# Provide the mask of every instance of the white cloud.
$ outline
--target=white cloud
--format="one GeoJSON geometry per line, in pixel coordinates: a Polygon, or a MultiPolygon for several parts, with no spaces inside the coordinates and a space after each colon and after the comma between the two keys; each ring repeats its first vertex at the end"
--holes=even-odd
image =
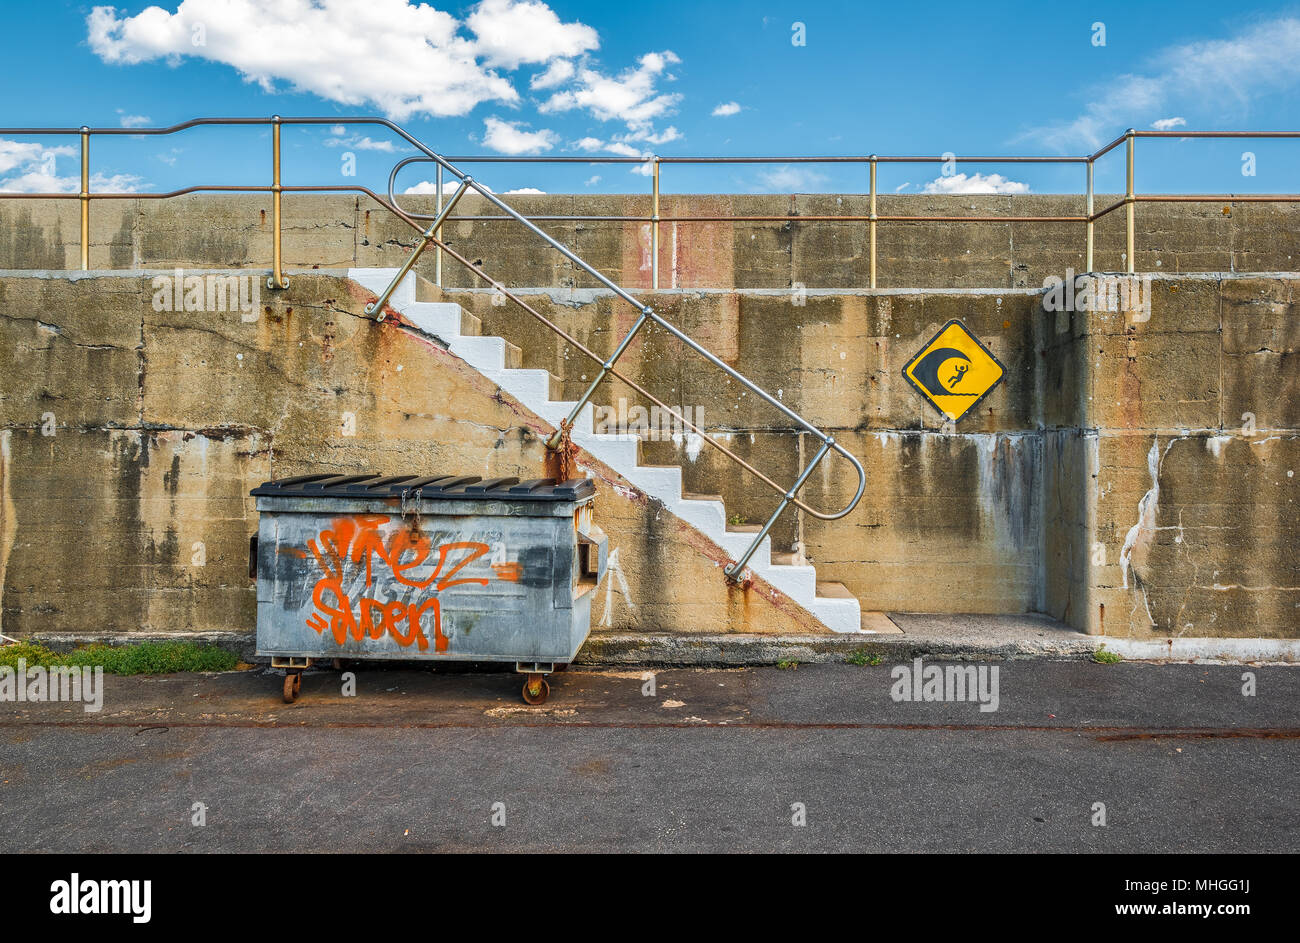
{"type": "MultiPolygon", "coordinates": [[[[80,191],[80,175],[66,176],[53,175],[41,170],[33,170],[15,177],[0,180],[0,192],[19,193],[75,193],[80,191]]],[[[101,173],[91,174],[90,185],[91,192],[108,192],[131,193],[138,192],[142,181],[138,176],[123,174],[106,175],[101,173]]]]}
{"type": "MultiPolygon", "coordinates": [[[[593,137],[585,137],[572,143],[570,147],[590,153],[601,151],[615,156],[636,158],[647,160],[653,156],[652,152],[633,146],[629,141],[639,139],[633,135],[615,136],[608,141],[593,137]]],[[[648,137],[659,138],[655,143],[662,143],[662,140],[674,140],[678,135],[675,128],[669,128],[663,133],[668,137],[651,135],[648,137]]],[[[632,172],[643,173],[638,167],[632,172]]]]}
{"type": "MultiPolygon", "coordinates": [[[[57,158],[77,156],[79,149],[65,145],[47,147],[37,142],[0,139],[0,174],[13,174],[0,179],[0,192],[21,193],[74,193],[80,190],[80,174],[60,176],[57,171],[57,158]]],[[[92,192],[137,192],[142,182],[138,176],[123,174],[105,174],[93,173],[89,181],[92,192]]]]}
{"type": "Polygon", "coordinates": [[[150,124],[151,120],[148,116],[123,114],[119,108],[120,120],[120,127],[127,128],[142,127],[150,124]]]}
{"type": "Polygon", "coordinates": [[[1152,128],[1159,131],[1167,131],[1177,127],[1186,126],[1187,122],[1183,117],[1169,117],[1171,118],[1159,119],[1151,123],[1152,128]]]}
{"type": "MultiPolygon", "coordinates": [[[[437,190],[436,181],[423,180],[402,190],[404,194],[415,195],[436,195],[437,190]]],[[[463,186],[459,179],[451,177],[448,179],[444,179],[443,188],[444,197],[449,196],[463,186]]],[[[471,189],[470,197],[479,188],[492,192],[496,192],[491,188],[476,180],[476,186],[471,189]]]]}
{"type": "Polygon", "coordinates": [[[675,126],[670,126],[661,132],[654,132],[649,129],[629,132],[628,134],[614,136],[613,140],[623,142],[645,142],[652,145],[660,145],[680,139],[682,135],[675,126]]]}
{"type": "Polygon", "coordinates": [[[603,178],[599,175],[593,175],[584,182],[584,186],[589,187],[599,183],[603,178]]]}
{"type": "Polygon", "coordinates": [[[482,143],[487,147],[501,153],[512,155],[531,154],[549,150],[556,144],[559,135],[548,129],[541,129],[537,131],[525,131],[521,122],[508,122],[494,116],[485,119],[485,132],[482,143]]]}
{"type": "MultiPolygon", "coordinates": [[[[525,66],[540,66],[528,86],[549,95],[539,107],[544,113],[583,109],[602,121],[621,120],[636,139],[659,145],[680,136],[675,128],[657,132],[654,122],[673,111],[682,95],[660,91],[659,83],[675,80],[667,70],[681,60],[671,51],[645,53],[632,68],[607,75],[587,57],[600,46],[598,31],[576,20],[565,22],[544,0],[484,0],[469,8],[463,20],[418,0],[179,0],[175,7],[150,6],[134,16],[107,5],[94,6],[86,19],[90,49],[105,63],[124,65],[163,60],[174,67],[189,57],[227,65],[268,93],[287,91],[306,93],[350,107],[375,107],[398,122],[414,116],[460,116],[487,102],[516,106],[523,100],[510,73],[525,66]]],[[[390,149],[371,140],[370,149],[390,149]]],[[[537,138],[530,149],[544,149],[537,138]]]]}
{"type": "Polygon", "coordinates": [[[72,156],[77,152],[73,147],[63,145],[52,147],[46,147],[37,142],[0,139],[0,173],[6,173],[18,167],[26,168],[37,163],[41,163],[52,169],[54,165],[54,159],[59,156],[72,156]]]}
{"type": "MultiPolygon", "coordinates": [[[[511,83],[479,59],[480,52],[498,59],[510,56],[509,36],[490,33],[471,39],[461,35],[457,19],[428,5],[396,0],[182,0],[174,14],[154,5],[135,16],[119,15],[112,6],[95,6],[87,18],[90,48],[105,62],[125,65],[160,59],[176,64],[186,56],[227,64],[268,92],[279,82],[348,106],[374,105],[398,121],[419,113],[435,116],[462,115],[484,101],[516,102],[519,96],[511,83]]],[[[478,25],[489,31],[490,10],[478,25]]],[[[506,4],[508,18],[515,23],[514,6],[506,4]]]]}
{"type": "Polygon", "coordinates": [[[738,102],[732,101],[717,105],[713,110],[711,114],[715,117],[728,117],[737,114],[743,109],[738,102]]]}
{"type": "Polygon", "coordinates": [[[467,18],[466,26],[477,35],[476,49],[483,57],[486,65],[513,69],[525,63],[543,63],[559,57],[570,58],[599,47],[597,30],[580,23],[563,23],[545,3],[534,0],[483,0],[467,18]]]}
{"type": "Polygon", "coordinates": [[[1030,192],[1029,186],[1022,182],[1010,180],[997,173],[987,175],[976,173],[968,175],[962,172],[946,176],[941,176],[925,184],[922,192],[929,194],[1021,194],[1030,192]]]}
{"type": "Polygon", "coordinates": [[[782,165],[772,169],[759,172],[759,178],[762,190],[792,192],[814,192],[826,181],[825,174],[800,166],[782,165]]]}
{"type": "Polygon", "coordinates": [[[324,144],[328,147],[343,147],[359,150],[370,150],[388,153],[394,153],[397,149],[393,141],[385,139],[376,141],[365,135],[348,135],[345,126],[335,125],[330,128],[330,136],[325,139],[324,144]]]}
{"type": "Polygon", "coordinates": [[[1230,38],[1209,40],[1168,48],[1154,58],[1147,74],[1125,74],[1107,80],[1079,115],[1070,121],[1039,127],[1019,136],[1017,140],[1040,139],[1062,150],[1082,146],[1094,149],[1119,135],[1125,128],[1141,126],[1150,114],[1180,108],[1229,107],[1238,118],[1248,109],[1251,99],[1265,93],[1294,89],[1300,82],[1300,18],[1284,17],[1260,22],[1230,38]]]}
{"type": "Polygon", "coordinates": [[[672,51],[648,53],[640,57],[635,68],[625,70],[616,76],[607,75],[594,68],[585,66],[578,70],[573,88],[557,92],[540,105],[539,110],[546,113],[584,109],[601,121],[622,120],[633,134],[650,134],[653,121],[672,112],[680,98],[680,94],[659,92],[656,85],[661,78],[672,78],[666,74],[667,66],[681,62],[672,51]]]}
{"type": "Polygon", "coordinates": [[[534,76],[530,81],[529,85],[532,90],[545,90],[561,85],[571,79],[577,70],[572,61],[565,59],[556,59],[542,72],[534,76]]]}
{"type": "MultiPolygon", "coordinates": [[[[437,192],[436,181],[424,180],[405,188],[402,192],[407,195],[423,195],[434,196],[437,192]]],[[[546,191],[531,187],[522,187],[503,191],[502,195],[544,195],[546,191]]],[[[444,199],[453,194],[463,185],[459,179],[452,177],[444,180],[443,187],[444,199]]],[[[476,187],[471,189],[470,196],[475,195],[479,186],[491,193],[497,192],[490,187],[483,186],[480,182],[476,181],[476,187]]]]}

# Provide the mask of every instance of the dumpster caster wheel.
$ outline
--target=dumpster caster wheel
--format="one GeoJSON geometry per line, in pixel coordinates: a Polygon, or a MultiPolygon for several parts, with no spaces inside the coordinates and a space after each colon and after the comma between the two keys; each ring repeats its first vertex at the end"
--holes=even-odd
{"type": "Polygon", "coordinates": [[[523,700],[530,705],[539,705],[545,702],[549,695],[549,685],[543,675],[537,674],[528,674],[522,689],[523,700]]]}
{"type": "Polygon", "coordinates": [[[298,699],[301,689],[301,672],[288,672],[285,676],[283,688],[283,699],[285,703],[293,703],[298,699]]]}

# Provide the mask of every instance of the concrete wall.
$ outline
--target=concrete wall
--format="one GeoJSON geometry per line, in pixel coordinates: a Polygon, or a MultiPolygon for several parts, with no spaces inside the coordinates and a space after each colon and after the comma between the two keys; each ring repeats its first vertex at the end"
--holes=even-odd
{"type": "MultiPolygon", "coordinates": [[[[864,288],[869,283],[866,223],[680,223],[661,223],[660,288],[736,288],[786,290],[798,281],[810,288],[864,288]]],[[[1046,276],[1084,270],[1084,225],[1079,223],[939,223],[880,223],[878,238],[879,286],[909,288],[1011,288],[1040,286],[1046,276]]],[[[91,268],[98,269],[157,267],[269,267],[272,248],[269,197],[254,195],[198,195],[168,200],[96,201],[91,212],[91,268]]],[[[1240,204],[1144,204],[1138,207],[1137,270],[1168,273],[1295,271],[1300,254],[1300,206],[1240,204]]],[[[415,238],[415,231],[364,196],[289,194],[284,197],[284,257],[290,269],[398,265],[415,238]]],[[[595,286],[596,282],[552,251],[540,251],[538,239],[514,222],[455,221],[443,231],[450,245],[506,286],[558,290],[595,286]]],[[[75,269],[80,257],[77,201],[0,200],[0,269],[75,269]]],[[[650,286],[650,237],[647,223],[548,221],[540,225],[622,286],[639,289],[650,286]]],[[[866,215],[867,199],[862,195],[665,196],[662,216],[866,215]]],[[[881,215],[1076,215],[1083,211],[1083,197],[1040,195],[943,197],[880,196],[881,215]]],[[[508,198],[528,215],[649,216],[649,196],[521,195],[508,198]]],[[[1101,271],[1124,270],[1124,215],[1116,211],[1097,223],[1096,267],[1101,271]]],[[[449,258],[444,262],[444,285],[476,288],[484,283],[449,258]]],[[[457,210],[465,215],[499,214],[479,197],[466,197],[457,210]]],[[[411,196],[403,204],[414,210],[431,211],[432,198],[411,196]]],[[[431,253],[418,270],[432,279],[435,265],[431,253]]],[[[1115,199],[1098,195],[1098,207],[1115,199]]]]}
{"type": "Polygon", "coordinates": [[[1300,565],[1294,552],[1300,535],[1297,478],[1300,468],[1300,306],[1300,279],[1190,277],[1155,280],[1149,321],[1106,312],[1073,316],[1060,335],[1079,371],[1071,382],[1090,431],[1066,450],[1066,474],[1088,486],[1088,505],[1081,517],[1091,530],[1086,598],[1075,598],[1070,618],[1093,632],[1118,635],[1295,637],[1300,634],[1300,565]]]}
{"type": "MultiPolygon", "coordinates": [[[[539,476],[548,426],[433,340],[393,322],[377,324],[360,313],[368,299],[353,282],[324,274],[297,278],[288,291],[266,296],[252,313],[155,310],[149,276],[0,276],[0,630],[8,634],[253,630],[255,598],[247,573],[248,539],[257,529],[250,489],[266,479],[321,470],[539,476]]],[[[598,481],[597,513],[625,581],[608,576],[593,605],[593,619],[609,630],[815,634],[825,631],[808,613],[761,581],[747,588],[731,586],[720,576],[725,554],[603,465],[587,457],[582,464],[598,481]]]]}
{"type": "MultiPolygon", "coordinates": [[[[842,522],[825,523],[796,510],[774,528],[774,548],[800,552],[818,567],[819,578],[844,582],[869,609],[974,612],[1045,611],[1091,632],[1130,636],[1299,635],[1300,583],[1292,553],[1299,520],[1294,472],[1300,464],[1300,377],[1293,366],[1300,341],[1295,279],[1278,277],[1162,276],[1152,279],[1149,321],[1119,312],[1048,312],[1036,291],[812,294],[801,303],[788,294],[650,292],[648,303],[760,385],[833,434],[867,465],[870,484],[859,508],[842,522]],[[1004,383],[953,431],[902,379],[902,366],[950,318],[960,318],[1008,368],[1004,383]],[[1147,462],[1157,447],[1156,481],[1147,462]]],[[[627,375],[671,404],[703,408],[704,426],[777,482],[791,482],[811,456],[811,439],[770,408],[758,406],[673,339],[650,328],[623,356],[627,375]]],[[[681,438],[645,444],[649,462],[683,465],[688,489],[725,495],[729,512],[755,523],[766,518],[776,497],[716,452],[681,438]]],[[[577,396],[593,363],[514,306],[495,305],[484,293],[446,292],[478,314],[487,332],[507,337],[524,350],[525,366],[563,370],[565,396],[577,396]]],[[[631,307],[606,296],[581,302],[567,295],[528,295],[524,300],[602,358],[633,323],[631,307]]],[[[854,480],[847,466],[826,463],[806,485],[814,507],[834,509],[849,500],[854,480]]],[[[642,401],[615,383],[599,402],[642,401]]]]}
{"type": "MultiPolygon", "coordinates": [[[[1045,611],[1089,631],[1117,635],[1300,636],[1295,473],[1299,465],[1296,278],[1210,275],[1156,278],[1149,321],[1112,313],[1048,313],[1030,286],[1078,261],[1042,227],[1028,240],[970,228],[959,245],[928,238],[905,249],[911,278],[980,283],[978,290],[791,293],[795,273],[811,271],[807,284],[859,280],[856,249],[809,243],[815,228],[757,224],[678,244],[678,270],[721,287],[648,293],[646,300],[728,362],[835,435],[868,466],[869,488],[858,510],[839,523],[791,513],[774,529],[774,545],[817,563],[820,579],[844,581],[868,609],[974,612],[1045,611]],[[1007,366],[1007,380],[954,432],[901,379],[902,364],[949,318],[961,318],[1007,366]],[[725,290],[752,277],[767,284],[753,292],[725,290]]],[[[466,375],[420,370],[421,386],[393,382],[392,329],[366,323],[347,283],[319,274],[272,296],[255,325],[155,312],[140,277],[0,279],[0,417],[5,473],[0,485],[0,607],[7,625],[84,625],[89,610],[120,625],[207,625],[245,618],[249,589],[235,574],[252,527],[246,487],[269,476],[319,469],[398,471],[412,467],[534,474],[540,463],[536,429],[466,375]],[[207,522],[225,571],[189,566],[196,521],[207,522]],[[357,439],[337,433],[345,402],[361,420],[357,439]],[[41,435],[45,413],[55,414],[56,436],[41,435]]],[[[93,266],[267,266],[271,236],[258,199],[198,199],[95,206],[93,266]]],[[[809,439],[651,328],[627,352],[628,375],[670,403],[703,408],[704,425],[780,483],[790,481],[810,455],[809,439]]],[[[1140,207],[1139,264],[1161,272],[1192,267],[1294,268],[1290,211],[1253,207],[1140,207]]],[[[581,286],[565,265],[491,223],[457,223],[456,244],[513,288],[598,356],[608,355],[633,319],[631,308],[581,286]]],[[[681,590],[651,509],[626,512],[633,605],[611,613],[614,627],[787,631],[795,616],[755,619],[723,590],[704,603],[681,590]]],[[[345,198],[287,199],[286,256],[290,267],[398,264],[410,234],[345,198]]],[[[18,268],[75,263],[76,206],[0,202],[0,251],[18,268]]],[[[595,366],[515,307],[499,305],[482,289],[446,291],[524,351],[524,365],[552,370],[575,397],[595,366]]],[[[671,440],[645,443],[646,461],[684,466],[687,489],[725,495],[731,515],[760,522],[775,498],[707,447],[671,440]]],[[[636,226],[569,224],[581,252],[633,286],[648,276],[636,226]]],[[[853,484],[847,470],[828,462],[809,482],[805,497],[818,508],[840,507],[853,484]]],[[[634,198],[536,198],[535,208],[618,213],[634,198]]],[[[965,206],[1045,213],[1045,198],[964,198],[965,206]]],[[[789,209],[784,197],[697,198],[751,213],[789,209]]],[[[613,383],[598,402],[642,401],[613,383]]],[[[1119,229],[1101,235],[1099,259],[1113,253],[1119,229]]],[[[426,356],[458,364],[435,344],[426,356]]],[[[711,568],[694,574],[714,591],[711,568]]]]}
{"type": "MultiPolygon", "coordinates": [[[[1037,419],[1036,295],[1025,291],[949,293],[812,295],[799,303],[787,293],[648,293],[643,297],[669,320],[800,414],[832,434],[866,464],[870,482],[861,506],[845,520],[825,523],[803,512],[786,513],[773,530],[774,550],[799,552],[818,567],[819,579],[844,582],[870,610],[931,609],[940,598],[945,611],[1014,612],[1039,610],[1041,444],[1037,419]],[[1007,381],[954,434],[941,431],[940,416],[917,396],[901,375],[904,364],[951,318],[960,318],[986,342],[1007,368],[1007,381]]],[[[689,407],[728,447],[779,483],[792,483],[818,446],[814,440],[660,329],[649,327],[632,342],[620,361],[620,371],[670,405],[689,407]]],[[[720,453],[682,436],[644,443],[647,463],[682,465],[686,490],[724,495],[729,513],[758,524],[769,516],[779,497],[720,453]]],[[[506,337],[523,350],[524,365],[561,374],[566,399],[580,395],[594,371],[593,362],[514,305],[497,305],[484,293],[448,292],[482,319],[484,332],[506,337]]],[[[522,299],[598,356],[607,357],[635,320],[631,307],[606,295],[583,304],[529,294],[522,299]]],[[[848,504],[857,482],[848,463],[828,458],[805,487],[809,504],[829,512],[848,504]]],[[[635,392],[615,381],[596,400],[600,403],[644,403],[635,392]]]]}

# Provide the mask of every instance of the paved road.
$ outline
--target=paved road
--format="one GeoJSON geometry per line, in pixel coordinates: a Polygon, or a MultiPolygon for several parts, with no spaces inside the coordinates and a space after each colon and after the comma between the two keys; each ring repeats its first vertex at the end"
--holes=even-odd
{"type": "Polygon", "coordinates": [[[343,697],[337,672],[308,674],[299,703],[284,706],[270,672],[108,679],[104,709],[95,715],[69,704],[0,704],[0,851],[375,851],[550,850],[697,851],[720,850],[1011,851],[1300,851],[1295,783],[1300,780],[1300,668],[1102,664],[1032,659],[999,664],[999,710],[981,713],[976,703],[894,702],[890,666],[806,665],[791,669],[661,670],[648,697],[640,671],[572,671],[554,677],[551,700],[541,708],[524,707],[513,675],[357,668],[357,695],[343,697]],[[1244,670],[1257,676],[1257,696],[1242,696],[1244,670]],[[193,803],[206,806],[206,825],[191,825],[193,803]],[[1093,826],[1094,803],[1105,803],[1107,826],[1093,826]],[[792,803],[803,803],[807,825],[792,825],[792,803]],[[504,803],[504,826],[491,824],[493,803],[504,803]]]}

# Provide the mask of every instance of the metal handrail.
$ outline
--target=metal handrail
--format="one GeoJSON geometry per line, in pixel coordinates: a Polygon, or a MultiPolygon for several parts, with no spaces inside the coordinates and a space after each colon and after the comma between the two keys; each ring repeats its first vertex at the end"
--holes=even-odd
{"type": "MultiPolygon", "coordinates": [[[[834,450],[849,461],[859,476],[854,498],[841,510],[831,513],[816,511],[801,501],[798,505],[823,520],[835,520],[844,517],[856,507],[865,490],[866,474],[860,462],[831,436],[755,384],[609,278],[445,158],[412,139],[412,143],[425,153],[426,158],[461,181],[451,203],[440,211],[421,242],[413,249],[406,268],[393,279],[380,300],[386,300],[426,246],[436,238],[437,231],[456,200],[471,187],[489,202],[507,214],[639,311],[638,319],[601,366],[586,390],[575,403],[557,431],[547,442],[548,449],[561,447],[565,430],[572,426],[604,380],[613,372],[616,364],[646,323],[651,322],[671,334],[714,366],[726,373],[751,392],[822,441],[821,447],[790,489],[783,494],[776,509],[743,554],[724,570],[728,578],[737,579],[778,518],[795,499],[800,488],[829,451],[834,450]]],[[[397,201],[393,190],[397,169],[420,158],[406,158],[390,173],[388,197],[391,205],[409,215],[397,201]]],[[[700,431],[709,441],[714,438],[700,431]]],[[[770,479],[765,479],[770,484],[780,490],[770,479]]]]}
{"type": "MultiPolygon", "coordinates": [[[[267,118],[200,118],[161,128],[0,128],[0,135],[76,135],[80,137],[81,175],[79,193],[0,193],[0,199],[77,199],[80,204],[80,268],[89,269],[89,204],[94,199],[164,199],[196,192],[270,192],[273,196],[273,263],[267,287],[281,290],[289,285],[283,271],[281,198],[284,192],[360,192],[382,205],[422,234],[392,285],[366,310],[382,320],[386,301],[400,279],[408,273],[428,245],[437,247],[436,282],[441,285],[441,255],[446,253],[480,277],[488,278],[479,268],[440,240],[441,226],[450,219],[509,219],[520,223],[639,311],[638,320],[604,361],[499,283],[493,286],[577,349],[601,364],[600,371],[560,428],[570,427],[602,381],[612,375],[642,394],[782,495],[782,501],[741,558],[725,569],[728,576],[736,579],[780,515],[791,504],[823,520],[838,520],[854,510],[865,490],[866,476],[861,463],[827,434],[757,386],[538,227],[533,220],[600,220],[643,221],[651,223],[652,289],[658,289],[659,226],[663,222],[782,221],[797,222],[868,222],[870,288],[877,288],[877,229],[879,222],[1084,222],[1086,226],[1086,271],[1094,271],[1094,223],[1122,206],[1126,211],[1126,271],[1135,272],[1135,206],[1140,202],[1300,202],[1300,194],[1242,195],[1227,194],[1137,195],[1134,186],[1136,138],[1298,138],[1300,132],[1252,132],[1140,131],[1130,129],[1089,156],[889,156],[885,155],[814,157],[552,157],[440,156],[392,121],[376,117],[275,117],[267,118]],[[616,362],[648,321],[658,325],[823,442],[816,454],[787,491],[617,370],[616,362]],[[880,163],[929,163],[949,161],[971,163],[1083,163],[1086,168],[1086,212],[1081,215],[1033,216],[903,216],[877,213],[877,168],[880,163]],[[871,213],[867,216],[660,216],[660,166],[674,164],[822,163],[868,163],[871,213]],[[270,125],[272,129],[272,184],[268,186],[194,186],[164,193],[91,193],[88,144],[94,135],[153,136],[213,125],[270,125]],[[523,216],[455,166],[456,162],[652,163],[651,216],[523,216]],[[281,181],[281,127],[285,125],[378,125],[388,129],[424,155],[401,160],[390,172],[388,200],[360,185],[286,186],[281,181]],[[824,513],[806,504],[796,495],[816,467],[832,449],[847,459],[859,474],[854,498],[840,512],[824,513]],[[400,206],[393,191],[398,170],[416,161],[436,164],[436,215],[411,213],[400,206]],[[1124,197],[1104,210],[1094,211],[1094,163],[1122,143],[1126,149],[1126,187],[1124,197]],[[497,217],[453,217],[450,212],[470,186],[506,215],[497,217]],[[462,181],[451,201],[443,205],[443,171],[462,181]],[[432,221],[424,228],[417,220],[432,221]]],[[[553,449],[561,442],[559,431],[546,443],[553,449]]]]}
{"type": "MultiPolygon", "coordinates": [[[[466,155],[445,158],[451,162],[631,164],[652,163],[652,215],[541,215],[528,217],[533,220],[647,222],[652,223],[652,288],[658,290],[658,232],[660,223],[761,222],[868,222],[870,235],[870,288],[876,288],[876,225],[882,222],[979,222],[1086,223],[1086,271],[1094,270],[1093,229],[1095,221],[1124,206],[1128,212],[1127,229],[1131,231],[1134,208],[1137,203],[1218,202],[1300,202],[1298,194],[1244,194],[1138,195],[1134,190],[1132,160],[1128,161],[1125,198],[1099,212],[1093,212],[1093,164],[1123,143],[1132,151],[1136,138],[1225,139],[1291,139],[1300,137],[1298,131],[1162,131],[1129,129],[1091,154],[1075,155],[924,156],[910,155],[755,156],[721,157],[528,156],[466,155]],[[1081,163],[1086,165],[1086,211],[1082,215],[1016,216],[995,215],[913,216],[876,213],[876,168],[883,163],[1081,163]],[[789,215],[779,216],[703,215],[679,216],[659,214],[661,164],[787,164],[792,163],[846,163],[869,164],[871,215],[789,215]]],[[[281,125],[368,124],[386,127],[422,152],[429,153],[419,141],[392,122],[384,118],[288,117],[268,118],[199,118],[160,128],[80,127],[0,128],[0,135],[80,135],[82,174],[80,193],[0,193],[0,199],[79,199],[82,204],[81,268],[88,268],[88,203],[96,199],[163,199],[195,192],[284,192],[290,189],[273,182],[272,186],[194,186],[164,193],[92,193],[89,189],[89,137],[167,135],[197,127],[217,125],[281,125]]],[[[514,216],[448,217],[448,221],[473,220],[512,220],[514,216]]],[[[1135,271],[1131,240],[1126,238],[1127,270],[1135,271]]],[[[273,142],[273,162],[279,166],[278,131],[273,142]]],[[[275,286],[284,287],[278,266],[270,279],[275,286]]],[[[438,169],[438,209],[442,208],[441,165],[438,169]]],[[[441,285],[441,252],[439,248],[435,279],[441,285]]],[[[280,228],[277,224],[274,236],[279,249],[280,228]]],[[[355,187],[321,189],[365,190],[355,187]]]]}
{"type": "MultiPolygon", "coordinates": [[[[93,134],[167,134],[202,125],[272,125],[272,187],[192,187],[186,191],[211,190],[272,191],[274,201],[273,269],[267,286],[275,290],[289,287],[283,271],[281,197],[284,192],[318,192],[348,190],[367,194],[418,230],[422,230],[415,218],[398,205],[391,189],[398,169],[413,160],[405,158],[390,176],[389,202],[362,186],[283,186],[281,179],[281,125],[372,124],[387,127],[439,166],[439,186],[444,169],[462,181],[453,198],[444,208],[439,192],[438,211],[394,279],[379,298],[365,309],[382,321],[385,303],[428,245],[433,244],[479,274],[478,268],[448,247],[440,238],[440,228],[460,197],[471,188],[640,311],[635,325],[601,366],[598,376],[574,405],[558,432],[546,443],[551,450],[562,445],[564,431],[571,427],[602,381],[611,375],[646,393],[615,370],[617,362],[644,324],[652,321],[820,440],[822,445],[791,488],[785,490],[730,451],[703,430],[651,396],[652,400],[782,495],[778,506],[742,555],[723,570],[729,579],[740,580],[747,564],[780,515],[791,503],[825,521],[843,518],[857,506],[865,490],[866,474],[859,460],[827,434],[748,379],[563,245],[454,165],[394,123],[384,118],[283,118],[277,115],[267,119],[195,119],[165,129],[0,129],[0,135],[77,133],[81,140],[81,191],[77,194],[20,194],[25,198],[79,198],[81,205],[81,262],[83,270],[89,269],[89,137],[93,134]],[[859,476],[854,498],[841,510],[831,513],[815,510],[796,495],[823,458],[833,450],[848,460],[859,476]]],[[[503,292],[595,360],[601,359],[510,293],[503,292]]],[[[94,194],[99,198],[136,198],[140,194],[94,194]]]]}
{"type": "MultiPolygon", "coordinates": [[[[656,155],[643,158],[604,156],[576,157],[469,155],[447,158],[458,163],[652,163],[652,213],[648,216],[629,215],[611,216],[566,215],[531,216],[533,220],[646,222],[651,224],[651,289],[659,289],[658,256],[660,223],[767,222],[867,222],[869,231],[869,288],[877,288],[877,224],[883,222],[968,222],[1085,223],[1085,270],[1094,271],[1094,223],[1119,207],[1126,207],[1126,265],[1128,273],[1135,273],[1134,231],[1136,203],[1217,202],[1300,202],[1300,194],[1240,195],[1236,194],[1136,195],[1134,184],[1134,151],[1136,138],[1300,139],[1300,131],[1141,131],[1130,129],[1089,155],[925,156],[906,155],[753,157],[663,157],[656,155]],[[1081,215],[1021,216],[996,215],[910,216],[877,213],[877,166],[886,163],[1070,163],[1086,165],[1085,213],[1081,215]],[[660,215],[660,165],[667,164],[789,164],[794,163],[869,164],[870,215],[660,215]],[[1125,198],[1099,212],[1094,212],[1094,163],[1121,144],[1127,144],[1125,198]]],[[[450,221],[500,221],[510,216],[480,216],[450,217],[450,221]]],[[[442,189],[439,177],[436,193],[441,206],[442,189]]]]}

